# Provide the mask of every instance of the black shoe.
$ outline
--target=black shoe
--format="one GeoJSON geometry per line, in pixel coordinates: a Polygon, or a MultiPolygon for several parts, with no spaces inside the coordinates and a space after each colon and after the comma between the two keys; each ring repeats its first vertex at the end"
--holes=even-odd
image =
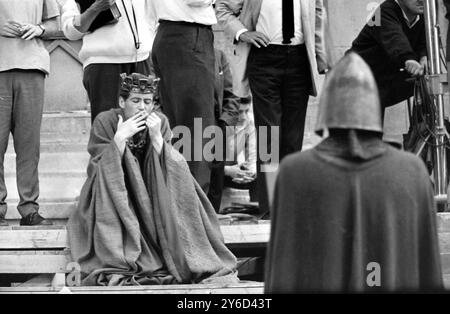
{"type": "Polygon", "coordinates": [[[47,220],[38,214],[38,212],[34,212],[21,219],[20,224],[22,226],[33,226],[42,225],[40,226],[49,225],[53,225],[53,223],[51,221],[47,220]]]}
{"type": "Polygon", "coordinates": [[[4,216],[0,216],[0,227],[5,227],[9,226],[9,225],[4,216]]]}

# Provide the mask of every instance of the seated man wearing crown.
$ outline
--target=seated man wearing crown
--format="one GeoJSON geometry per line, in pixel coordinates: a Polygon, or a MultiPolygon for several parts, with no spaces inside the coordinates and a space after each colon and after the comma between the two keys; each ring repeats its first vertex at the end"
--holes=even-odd
{"type": "Polygon", "coordinates": [[[78,207],[69,220],[68,233],[73,261],[81,265],[82,285],[133,285],[226,282],[237,282],[236,271],[236,258],[225,246],[215,212],[201,188],[192,176],[185,160],[170,144],[171,132],[167,118],[158,111],[157,95],[158,79],[137,74],[122,77],[119,103],[120,108],[101,113],[94,121],[87,150],[91,156],[88,168],[88,178],[82,189],[78,207]]]}

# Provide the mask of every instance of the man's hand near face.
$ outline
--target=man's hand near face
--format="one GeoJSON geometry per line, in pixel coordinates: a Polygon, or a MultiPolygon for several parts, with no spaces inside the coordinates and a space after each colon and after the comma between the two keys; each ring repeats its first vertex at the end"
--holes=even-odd
{"type": "Polygon", "coordinates": [[[157,114],[153,113],[147,117],[146,123],[151,141],[154,148],[158,154],[158,155],[161,154],[164,142],[161,131],[162,122],[160,118],[157,114]]]}
{"type": "Polygon", "coordinates": [[[146,121],[148,114],[143,111],[125,121],[124,122],[122,116],[119,115],[118,127],[115,135],[114,140],[118,148],[121,155],[122,156],[125,150],[125,146],[128,139],[129,139],[133,136],[146,128],[146,121]]]}

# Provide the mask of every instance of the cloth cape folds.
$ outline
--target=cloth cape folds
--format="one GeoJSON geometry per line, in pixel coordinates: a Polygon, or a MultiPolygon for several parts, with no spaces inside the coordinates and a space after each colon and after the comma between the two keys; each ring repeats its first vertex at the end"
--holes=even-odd
{"type": "Polygon", "coordinates": [[[374,137],[355,136],[354,132],[348,132],[348,137],[329,138],[311,150],[290,155],[282,162],[277,180],[272,217],[271,237],[266,264],[265,288],[267,293],[335,292],[398,292],[439,290],[443,287],[435,208],[429,176],[422,161],[412,154],[400,151],[374,137]]]}
{"type": "Polygon", "coordinates": [[[82,189],[78,207],[69,220],[67,228],[72,257],[81,267],[83,285],[135,285],[190,283],[208,283],[212,282],[229,283],[238,282],[236,270],[236,258],[225,246],[216,215],[206,196],[192,176],[184,158],[169,144],[171,133],[167,119],[161,114],[163,135],[165,142],[162,153],[159,157],[149,142],[142,169],[134,156],[127,147],[122,160],[113,139],[117,126],[120,109],[113,109],[99,115],[92,127],[88,150],[91,156],[88,168],[88,178],[82,189]]]}

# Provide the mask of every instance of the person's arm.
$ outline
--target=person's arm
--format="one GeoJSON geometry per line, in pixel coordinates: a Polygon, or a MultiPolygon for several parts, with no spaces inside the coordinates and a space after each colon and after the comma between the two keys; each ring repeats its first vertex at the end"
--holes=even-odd
{"type": "Polygon", "coordinates": [[[242,0],[217,0],[216,3],[216,15],[219,23],[224,30],[225,34],[234,40],[236,40],[236,35],[240,32],[248,30],[246,28],[239,19],[239,16],[243,7],[244,1],[242,0]]]}
{"type": "Polygon", "coordinates": [[[75,1],[76,0],[67,0],[65,4],[63,5],[62,10],[61,22],[64,35],[70,40],[77,40],[81,39],[85,34],[80,32],[75,28],[74,21],[75,17],[80,16],[80,11],[75,1]]]}
{"type": "Polygon", "coordinates": [[[42,24],[45,30],[45,32],[40,36],[44,39],[48,38],[54,35],[59,31],[60,27],[59,23],[57,19],[60,15],[60,11],[59,6],[56,0],[44,0],[43,5],[43,11],[42,24]]]}
{"type": "Polygon", "coordinates": [[[82,38],[84,34],[88,32],[89,28],[98,15],[102,12],[110,8],[115,2],[115,0],[96,0],[86,11],[81,14],[77,5],[74,0],[68,0],[63,8],[62,22],[63,26],[63,31],[66,37],[71,40],[77,40],[82,38]]]}
{"type": "Polygon", "coordinates": [[[239,18],[242,10],[244,1],[242,0],[225,0],[221,1],[219,0],[216,4],[216,15],[220,25],[223,27],[226,35],[232,38],[234,43],[241,41],[251,44],[260,49],[262,46],[266,47],[270,42],[269,38],[264,34],[257,31],[249,31],[242,23],[239,18]]]}
{"type": "Polygon", "coordinates": [[[88,9],[79,16],[79,18],[75,18],[74,22],[74,26],[78,31],[82,33],[86,33],[93,22],[101,12],[111,8],[111,7],[115,2],[115,0],[96,0],[88,9]]]}
{"type": "Polygon", "coordinates": [[[30,40],[35,38],[39,38],[46,39],[50,37],[58,31],[59,26],[58,21],[56,17],[52,18],[44,21],[38,25],[28,24],[22,25],[24,32],[21,38],[25,40],[30,40]]]}
{"type": "Polygon", "coordinates": [[[419,49],[419,55],[420,59],[419,62],[420,64],[423,68],[426,73],[428,69],[428,59],[427,54],[428,54],[427,50],[426,35],[424,31],[421,35],[419,49]]]}
{"type": "Polygon", "coordinates": [[[224,53],[221,50],[220,56],[224,81],[223,99],[222,112],[220,118],[226,125],[231,126],[236,125],[239,115],[239,98],[233,93],[233,89],[232,76],[229,63],[224,53]]]}
{"type": "Polygon", "coordinates": [[[405,67],[405,63],[410,60],[420,61],[417,59],[419,57],[413,49],[406,35],[403,31],[402,26],[403,20],[389,6],[387,7],[382,5],[380,6],[381,14],[381,22],[380,26],[373,26],[378,28],[379,32],[379,35],[377,39],[379,44],[383,49],[391,60],[398,65],[399,69],[405,67]]]}
{"type": "Polygon", "coordinates": [[[317,63],[318,67],[318,71],[320,74],[324,74],[328,68],[328,61],[326,53],[325,40],[325,28],[326,12],[323,4],[323,0],[316,0],[315,11],[315,50],[317,63]]]}
{"type": "Polygon", "coordinates": [[[37,24],[23,23],[19,23],[16,21],[10,21],[9,25],[15,26],[15,28],[21,33],[13,37],[19,37],[25,40],[31,40],[35,38],[49,38],[53,34],[55,34],[58,30],[59,26],[57,18],[59,15],[59,9],[56,0],[44,0],[42,10],[42,18],[41,22],[37,24]]]}

